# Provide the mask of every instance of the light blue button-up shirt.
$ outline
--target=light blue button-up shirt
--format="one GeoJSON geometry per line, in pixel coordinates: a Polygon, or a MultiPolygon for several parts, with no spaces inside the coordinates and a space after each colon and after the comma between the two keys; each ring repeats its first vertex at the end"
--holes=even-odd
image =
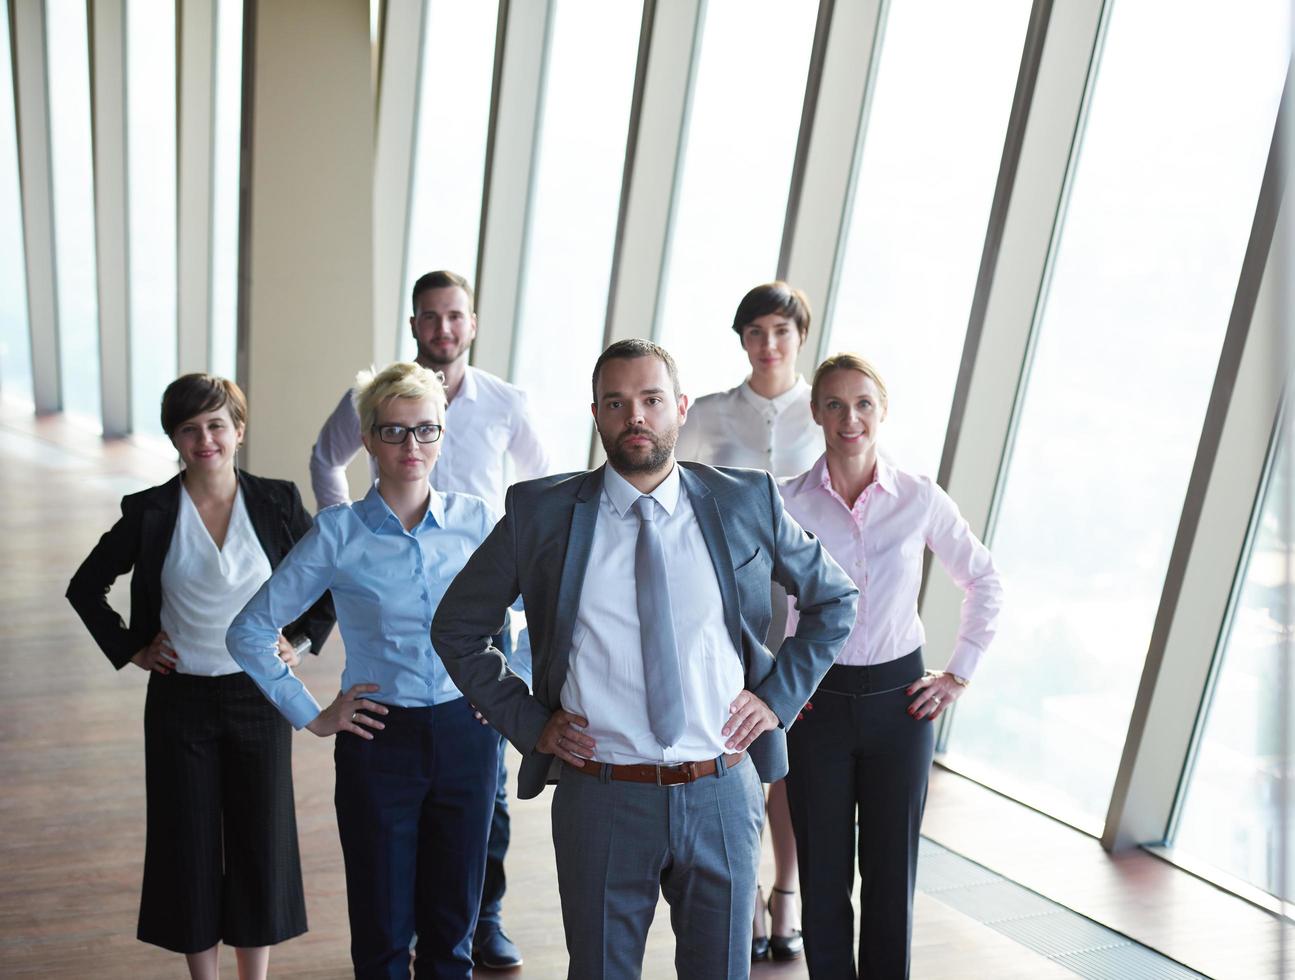
{"type": "MultiPolygon", "coordinates": [[[[420,707],[439,704],[461,697],[429,641],[431,620],[447,588],[495,524],[495,516],[483,499],[468,494],[432,492],[426,516],[408,532],[379,494],[376,484],[361,501],[327,508],[316,517],[313,529],[301,539],[232,623],[225,638],[230,654],[295,728],[303,728],[320,713],[320,704],[275,653],[279,625],[294,621],[326,591],[330,589],[347,656],[341,682],[343,691],[361,683],[378,684],[379,691],[365,696],[389,705],[420,707]]],[[[529,661],[529,649],[524,635],[514,659],[529,661]]]]}

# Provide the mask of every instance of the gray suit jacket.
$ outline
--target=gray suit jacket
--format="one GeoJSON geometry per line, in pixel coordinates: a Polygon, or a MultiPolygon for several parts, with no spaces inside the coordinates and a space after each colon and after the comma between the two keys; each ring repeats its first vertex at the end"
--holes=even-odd
{"type": "MultiPolygon", "coordinates": [[[[518,778],[518,797],[536,797],[557,767],[555,757],[534,750],[542,730],[560,701],[578,606],[586,576],[603,483],[603,469],[518,483],[508,490],[505,515],[455,579],[439,605],[431,629],[433,645],[457,686],[524,755],[518,778]],[[502,630],[506,611],[520,593],[524,599],[533,657],[533,694],[511,670],[490,639],[502,630]]],[[[850,579],[814,538],[785,513],[774,479],[761,471],[720,468],[680,462],[681,475],[717,575],[725,623],[743,662],[746,686],[775,711],[783,726],[759,737],[749,751],[763,781],[776,781],[787,773],[785,734],[851,632],[858,593],[850,579]],[[800,620],[795,636],[784,641],[776,661],[763,642],[770,624],[770,579],[798,598],[800,620]]],[[[597,587],[597,569],[588,587],[597,587]]]]}

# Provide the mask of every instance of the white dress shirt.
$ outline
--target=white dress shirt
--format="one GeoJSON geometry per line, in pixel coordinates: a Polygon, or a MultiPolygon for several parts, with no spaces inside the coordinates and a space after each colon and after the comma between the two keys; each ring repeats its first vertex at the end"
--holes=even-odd
{"type": "Polygon", "coordinates": [[[177,654],[177,673],[218,677],[242,670],[226,650],[225,634],[232,620],[271,575],[271,567],[248,516],[241,489],[236,494],[223,546],[218,549],[182,481],[177,519],[161,571],[162,602],[159,622],[177,654]]]}
{"type": "Polygon", "coordinates": [[[729,706],[745,684],[742,660],[727,631],[717,576],[687,493],[683,491],[677,465],[651,495],[662,508],[656,521],[669,565],[672,616],[679,651],[686,717],[684,732],[676,744],[663,749],[653,735],[648,718],[635,583],[635,553],[640,521],[632,508],[641,494],[609,465],[604,467],[604,482],[584,586],[580,597],[561,702],[564,709],[589,720],[588,734],[596,741],[595,761],[614,764],[672,763],[712,759],[727,752],[721,730],[730,718],[729,706]]]}
{"type": "Polygon", "coordinates": [[[751,389],[749,379],[733,389],[700,397],[690,408],[676,447],[676,458],[698,461],[717,466],[732,466],[760,469],[779,477],[787,477],[806,471],[822,451],[822,432],[813,420],[810,408],[810,386],[799,376],[794,387],[773,399],[764,398],[751,389]]]}
{"type": "MultiPolygon", "coordinates": [[[[471,493],[484,499],[496,513],[503,513],[505,489],[514,481],[548,475],[549,458],[530,417],[527,397],[521,389],[485,372],[468,366],[458,392],[449,405],[439,458],[428,479],[439,491],[471,493]],[[511,457],[511,473],[506,465],[511,457]]],[[[350,500],[345,468],[362,446],[358,415],[352,401],[352,391],[348,390],[324,425],[313,448],[310,463],[311,482],[318,510],[350,500]]],[[[376,465],[370,460],[371,473],[376,481],[376,465]]]]}
{"type": "MultiPolygon", "coordinates": [[[[945,670],[969,680],[996,631],[1002,600],[1002,585],[989,552],[973,533],[949,496],[928,477],[909,474],[878,458],[874,480],[850,507],[832,488],[825,455],[807,473],[779,483],[786,509],[807,531],[814,533],[860,589],[855,626],[835,662],[846,665],[874,665],[898,659],[925,644],[925,633],[917,609],[925,549],[929,547],[964,594],[957,640],[945,670]]],[[[789,635],[795,630],[797,615],[791,608],[786,629],[789,635]]]]}

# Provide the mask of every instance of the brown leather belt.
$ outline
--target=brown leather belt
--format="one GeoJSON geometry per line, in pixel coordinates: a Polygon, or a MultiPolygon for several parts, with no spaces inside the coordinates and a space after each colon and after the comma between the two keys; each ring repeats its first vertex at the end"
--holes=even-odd
{"type": "MultiPolygon", "coordinates": [[[[613,780],[654,784],[665,786],[689,783],[701,778],[716,774],[718,767],[715,758],[703,761],[664,765],[641,764],[607,765],[608,777],[613,780]]],[[[605,764],[587,761],[584,767],[566,766],[567,770],[597,777],[601,774],[605,764]]],[[[726,770],[739,764],[745,757],[745,751],[723,756],[726,770]]]]}

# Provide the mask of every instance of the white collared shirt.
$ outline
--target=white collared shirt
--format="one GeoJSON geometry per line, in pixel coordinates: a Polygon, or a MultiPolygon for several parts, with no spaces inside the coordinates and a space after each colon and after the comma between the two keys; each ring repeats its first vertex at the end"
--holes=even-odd
{"type": "Polygon", "coordinates": [[[182,480],[177,518],[161,572],[162,599],[159,622],[177,655],[176,673],[206,676],[222,676],[242,670],[226,650],[225,633],[233,619],[271,574],[271,566],[252,525],[245,506],[241,487],[236,493],[223,546],[218,548],[208,531],[182,480]]]}
{"type": "MultiPolygon", "coordinates": [[[[551,463],[530,416],[527,397],[520,388],[468,365],[460,388],[449,405],[439,458],[428,479],[439,491],[471,493],[484,499],[496,513],[503,513],[505,492],[512,482],[547,475],[551,463]]],[[[352,390],[348,390],[322,427],[310,458],[310,474],[317,510],[350,501],[345,468],[362,446],[358,415],[352,401],[352,390]]],[[[376,481],[376,465],[370,460],[371,473],[376,481]]]]}
{"type": "MultiPolygon", "coordinates": [[[[988,549],[978,540],[950,497],[928,477],[909,474],[878,457],[874,480],[849,507],[832,487],[825,455],[803,475],[779,483],[786,510],[804,529],[814,534],[859,588],[855,626],[835,662],[847,665],[875,665],[900,658],[925,644],[925,632],[917,612],[925,549],[929,547],[954,581],[965,593],[958,636],[946,670],[969,680],[996,632],[1002,601],[1002,585],[988,549]]],[[[798,618],[792,603],[787,625],[788,636],[794,632],[798,618]]]]}
{"type": "Polygon", "coordinates": [[[712,759],[727,752],[721,730],[730,717],[729,706],[744,686],[743,664],[727,630],[717,576],[690,501],[681,484],[678,465],[651,495],[660,505],[657,522],[668,568],[673,624],[678,645],[685,702],[685,729],[678,743],[663,750],[652,733],[648,718],[635,581],[635,553],[640,523],[633,507],[641,493],[607,464],[586,576],[579,602],[561,700],[564,709],[589,720],[588,734],[596,741],[595,761],[614,764],[671,763],[712,759]]]}
{"type": "Polygon", "coordinates": [[[791,476],[807,470],[822,451],[822,435],[810,412],[810,386],[799,376],[794,387],[773,399],[763,398],[751,388],[749,379],[733,389],[700,397],[690,408],[676,447],[676,458],[697,461],[718,466],[733,466],[760,469],[779,477],[791,476]]]}

